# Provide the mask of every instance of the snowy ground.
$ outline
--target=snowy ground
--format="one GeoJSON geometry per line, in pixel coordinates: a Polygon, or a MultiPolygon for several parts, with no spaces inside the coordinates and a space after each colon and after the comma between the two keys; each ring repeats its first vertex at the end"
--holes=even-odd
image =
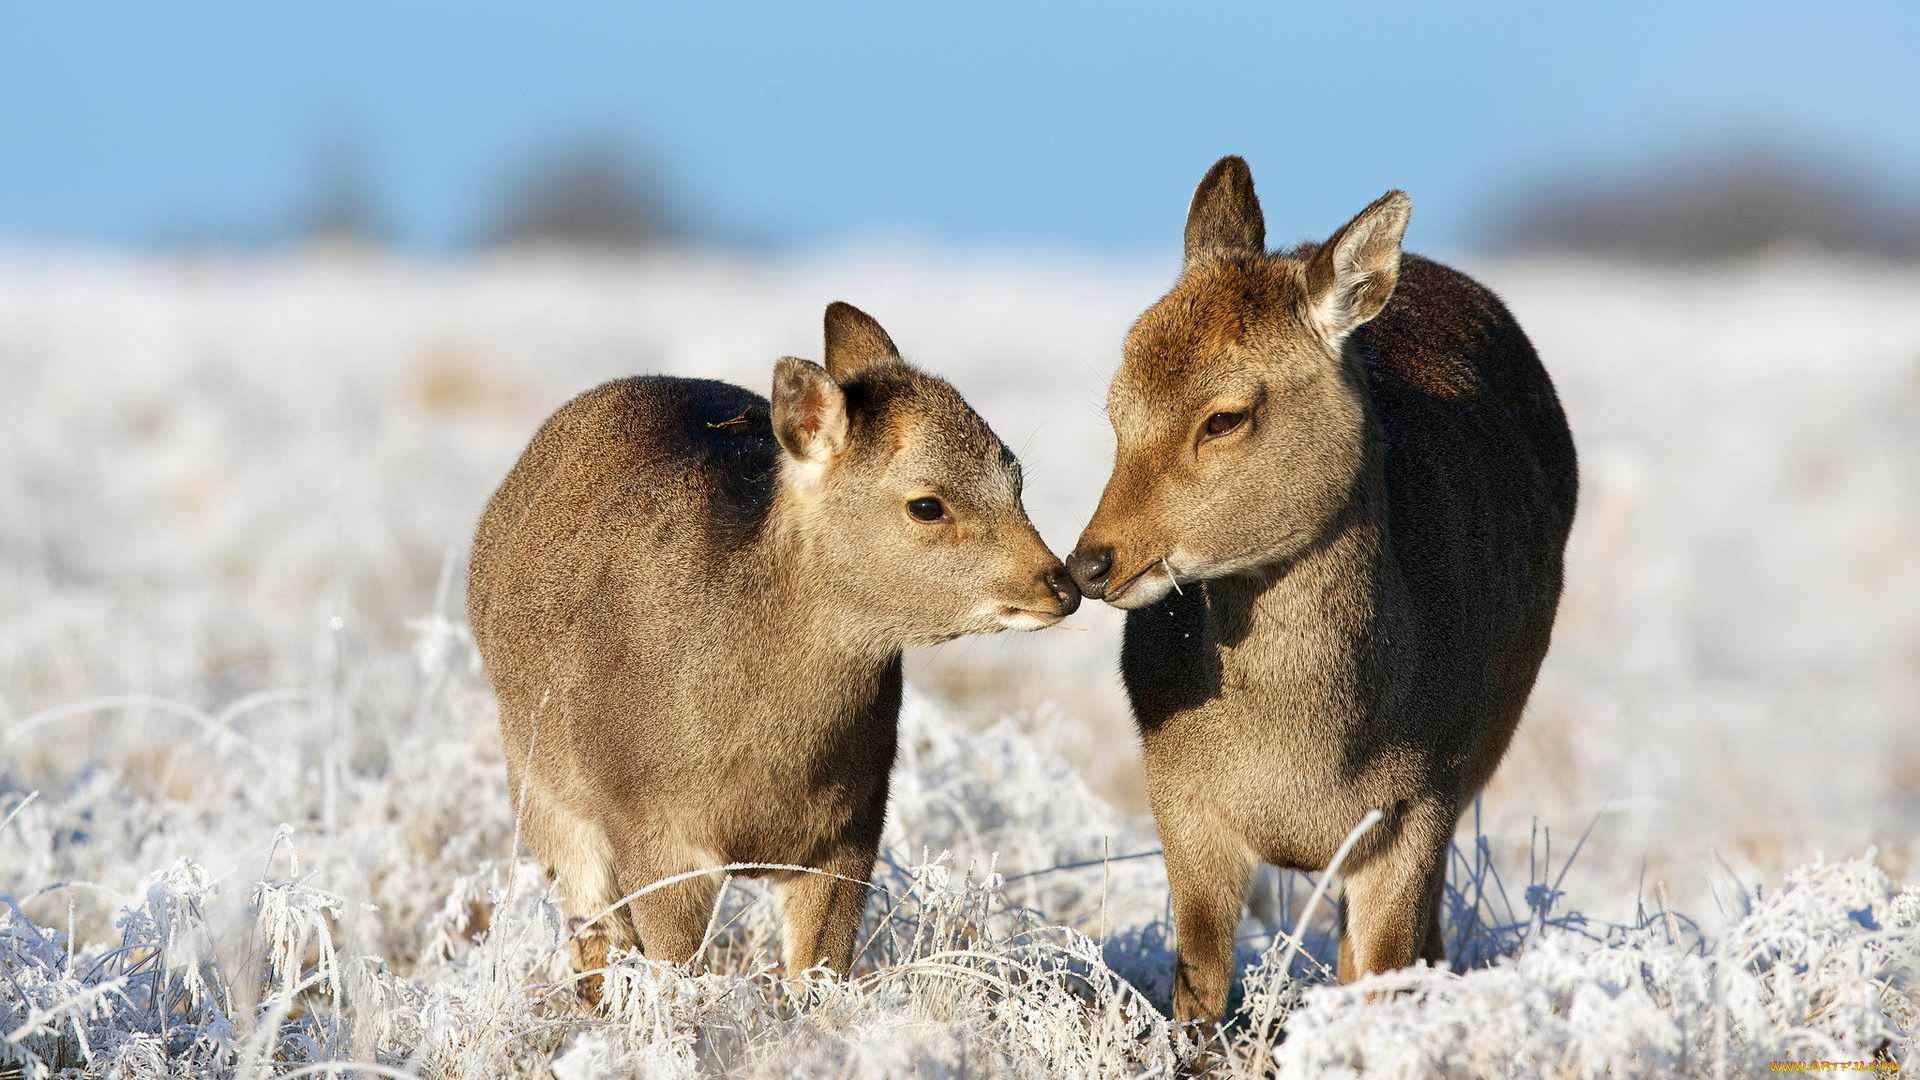
{"type": "MultiPolygon", "coordinates": [[[[771,980],[769,906],[751,882],[735,883],[704,964],[687,973],[628,963],[606,1016],[578,1016],[554,986],[566,954],[539,877],[517,861],[490,705],[461,621],[461,558],[478,508],[544,414],[599,379],[641,371],[717,376],[763,391],[775,356],[818,356],[820,308],[844,298],[876,314],[912,359],[952,380],[1027,462],[1033,519],[1065,551],[1096,500],[1111,446],[1098,406],[1127,324],[1169,281],[1172,265],[866,251],[781,259],[679,258],[623,265],[532,260],[437,264],[337,256],[236,262],[17,252],[0,258],[0,891],[0,1065],[126,1074],[280,1072],[343,1058],[422,1076],[751,1074],[1099,1075],[1165,1072],[1191,1050],[1165,1023],[1164,879],[1156,858],[1100,862],[1155,847],[1113,660],[1119,619],[1092,606],[1066,631],[959,642],[909,658],[908,740],[860,978],[844,984],[771,980]]],[[[1920,272],[1788,260],[1682,274],[1562,263],[1472,266],[1508,299],[1555,374],[1581,446],[1584,486],[1559,630],[1531,712],[1461,849],[1459,951],[1516,958],[1466,976],[1407,975],[1399,997],[1299,987],[1280,968],[1311,884],[1277,873],[1258,883],[1246,927],[1248,1017],[1223,1061],[1237,1073],[1266,1068],[1280,1017],[1287,1074],[1738,1075],[1786,1058],[1915,1060],[1920,901],[1896,890],[1920,871],[1920,272]]],[[[1322,903],[1304,952],[1326,954],[1322,903]]]]}

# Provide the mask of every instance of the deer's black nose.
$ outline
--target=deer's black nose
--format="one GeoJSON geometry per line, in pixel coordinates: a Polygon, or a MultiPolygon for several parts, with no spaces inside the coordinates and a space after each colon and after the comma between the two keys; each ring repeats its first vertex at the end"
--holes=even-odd
{"type": "Polygon", "coordinates": [[[1066,568],[1078,585],[1081,593],[1090,598],[1099,599],[1104,597],[1108,584],[1108,576],[1112,566],[1113,552],[1110,547],[1096,546],[1071,554],[1066,561],[1066,568]]]}
{"type": "Polygon", "coordinates": [[[1064,567],[1057,565],[1047,571],[1043,579],[1054,595],[1059,609],[1059,614],[1063,617],[1073,614],[1080,604],[1081,594],[1074,581],[1064,567]]]}

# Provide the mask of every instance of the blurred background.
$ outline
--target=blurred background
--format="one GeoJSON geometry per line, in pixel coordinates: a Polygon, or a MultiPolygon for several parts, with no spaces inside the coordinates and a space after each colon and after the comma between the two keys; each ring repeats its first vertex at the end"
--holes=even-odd
{"type": "Polygon", "coordinates": [[[1920,250],[1920,11],[1899,0],[1807,6],[1781,3],[1351,4],[935,4],[299,3],[267,5],[196,0],[179,4],[0,5],[0,235],[16,243],[255,247],[326,237],[444,254],[504,243],[556,241],[627,247],[678,242],[776,249],[875,240],[1110,253],[1168,250],[1197,169],[1229,150],[1253,162],[1282,235],[1322,234],[1389,186],[1415,194],[1414,246],[1446,250],[1546,247],[1675,258],[1736,256],[1782,244],[1911,255],[1920,250]]]}
{"type": "MultiPolygon", "coordinates": [[[[1556,647],[1509,761],[1489,792],[1483,827],[1524,852],[1534,822],[1571,834],[1596,823],[1593,886],[1632,890],[1649,867],[1692,889],[1708,852],[1753,880],[1875,843],[1895,876],[1920,871],[1920,5],[1912,3],[1005,4],[175,3],[32,4],[0,1],[0,725],[33,725],[73,703],[138,692],[211,710],[282,688],[314,693],[328,709],[258,736],[326,741],[351,719],[398,715],[432,614],[459,616],[465,547],[480,506],[542,417],[595,381],[640,371],[715,376],[763,390],[775,356],[818,356],[820,308],[843,298],[874,312],[913,360],[951,378],[1026,461],[1034,521],[1062,552],[1091,512],[1111,457],[1100,401],[1129,322],[1171,282],[1191,185],[1223,153],[1251,160],[1274,244],[1324,236],[1389,187],[1412,193],[1410,248],[1453,260],[1503,293],[1556,376],[1583,454],[1583,498],[1556,647]]],[[[1145,809],[1131,728],[1113,671],[1119,619],[1092,605],[1069,632],[962,641],[912,657],[909,677],[969,725],[1013,713],[1125,813],[1145,809]]],[[[104,767],[148,783],[152,799],[191,798],[165,723],[101,718],[0,745],[0,791],[47,790],[104,767]]],[[[185,838],[140,848],[153,867],[185,838]]]]}

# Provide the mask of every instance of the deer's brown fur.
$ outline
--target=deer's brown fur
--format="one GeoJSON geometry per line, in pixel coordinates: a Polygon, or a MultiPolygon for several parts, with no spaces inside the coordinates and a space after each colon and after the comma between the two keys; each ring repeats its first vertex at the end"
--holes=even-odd
{"type": "Polygon", "coordinates": [[[826,313],[826,367],[787,357],[776,365],[772,401],[723,382],[661,377],[622,378],[582,394],[549,418],[489,503],[478,528],[468,583],[473,628],[497,695],[510,780],[526,843],[555,876],[578,928],[574,961],[583,972],[602,966],[610,947],[639,947],[647,957],[684,963],[701,947],[721,875],[701,874],[621,904],[622,898],[672,875],[735,863],[792,864],[822,873],[777,872],[787,968],[848,967],[884,818],[901,695],[901,650],[966,634],[1049,626],[1074,608],[1079,596],[1024,514],[1018,462],[948,384],[903,363],[883,329],[859,310],[835,303],[826,313]],[[907,504],[937,498],[941,519],[919,520],[907,504]]]}
{"type": "Polygon", "coordinates": [[[1227,1002],[1234,933],[1251,867],[1259,861],[1317,872],[1370,808],[1386,813],[1346,860],[1341,979],[1443,958],[1438,915],[1449,841],[1463,806],[1482,788],[1504,753],[1549,644],[1578,482],[1574,447],[1553,387],[1525,335],[1493,293],[1456,271],[1399,250],[1409,210],[1404,193],[1385,195],[1324,243],[1271,254],[1247,165],[1229,156],[1203,178],[1190,210],[1181,278],[1133,327],[1108,398],[1118,445],[1114,472],[1069,564],[1085,593],[1128,609],[1121,668],[1143,739],[1149,799],[1164,843],[1179,946],[1174,1006],[1179,1019],[1218,1016],[1227,1002]]]}

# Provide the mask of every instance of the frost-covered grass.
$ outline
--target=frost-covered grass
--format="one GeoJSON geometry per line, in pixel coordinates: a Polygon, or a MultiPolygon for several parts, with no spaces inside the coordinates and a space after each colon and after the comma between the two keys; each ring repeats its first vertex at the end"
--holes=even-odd
{"type": "Polygon", "coordinates": [[[164,261],[51,253],[0,259],[0,895],[0,1074],[270,1075],[349,1060],[367,1075],[1152,1075],[1212,1066],[1226,1075],[1745,1075],[1784,1059],[1920,1061],[1915,1032],[1920,900],[1894,886],[1913,875],[1920,783],[1920,275],[1870,266],[1779,263],[1707,275],[1549,264],[1483,267],[1534,335],[1563,390],[1587,468],[1561,624],[1531,715],[1456,854],[1448,921],[1454,972],[1409,972],[1349,989],[1325,985],[1333,906],[1323,900],[1293,943],[1313,882],[1266,872],[1249,895],[1238,1020],[1206,1047],[1164,1020],[1171,969],[1162,866],[1140,804],[1137,759],[1112,671],[1117,619],[1091,608],[1073,632],[966,641],[914,656],[891,821],[854,979],[776,978],[772,901],[753,878],[730,878],[702,960],[688,971],[620,960],[602,1013],[581,1013],[567,987],[565,929],[539,871],[516,850],[490,702],[461,618],[461,556],[477,508],[540,418],[577,389],[632,370],[714,375],[761,389],[777,354],[816,355],[820,307],[842,297],[873,310],[912,357],[952,378],[1029,464],[1029,503],[1044,534],[1063,550],[1091,509],[1109,457],[1097,401],[1128,321],[1164,285],[1169,266],[875,253],[743,262],[700,257],[643,264],[164,261]]]}
{"type": "Polygon", "coordinates": [[[771,899],[749,879],[730,879],[702,957],[687,969],[625,957],[607,973],[604,1009],[587,1013],[571,992],[565,922],[537,865],[514,856],[501,771],[467,648],[425,653],[461,670],[425,672],[421,699],[379,768],[332,769],[288,746],[262,746],[214,718],[130,703],[111,706],[124,723],[179,723],[183,746],[233,783],[201,797],[203,813],[133,794],[108,774],[62,798],[12,798],[1,855],[44,885],[0,903],[0,1046],[27,1075],[304,1075],[350,1061],[419,1076],[887,1075],[1146,1076],[1211,1065],[1225,1075],[1425,1075],[1741,1075],[1782,1059],[1912,1059],[1920,986],[1920,892],[1897,893],[1869,860],[1802,868],[1770,895],[1741,898],[1742,916],[1714,941],[1660,907],[1621,927],[1556,909],[1553,868],[1531,875],[1518,910],[1483,861],[1460,857],[1449,922],[1467,973],[1415,971],[1344,989],[1325,985],[1331,927],[1315,920],[1302,953],[1289,936],[1306,911],[1294,901],[1249,918],[1249,964],[1238,1022],[1213,1043],[1167,1023],[1168,929],[1146,902],[1161,889],[1148,860],[1099,859],[1113,844],[1144,839],[1014,723],[964,733],[918,696],[906,708],[901,784],[853,978],[778,977],[771,899]],[[222,872],[189,857],[143,872],[156,839],[185,833],[206,852],[258,856],[222,872]],[[80,897],[115,917],[114,930],[81,945],[77,931],[80,897]],[[995,856],[962,867],[953,851],[1002,852],[1041,871],[1010,881],[995,856]],[[134,888],[79,881],[78,872],[110,868],[134,888]]]}

